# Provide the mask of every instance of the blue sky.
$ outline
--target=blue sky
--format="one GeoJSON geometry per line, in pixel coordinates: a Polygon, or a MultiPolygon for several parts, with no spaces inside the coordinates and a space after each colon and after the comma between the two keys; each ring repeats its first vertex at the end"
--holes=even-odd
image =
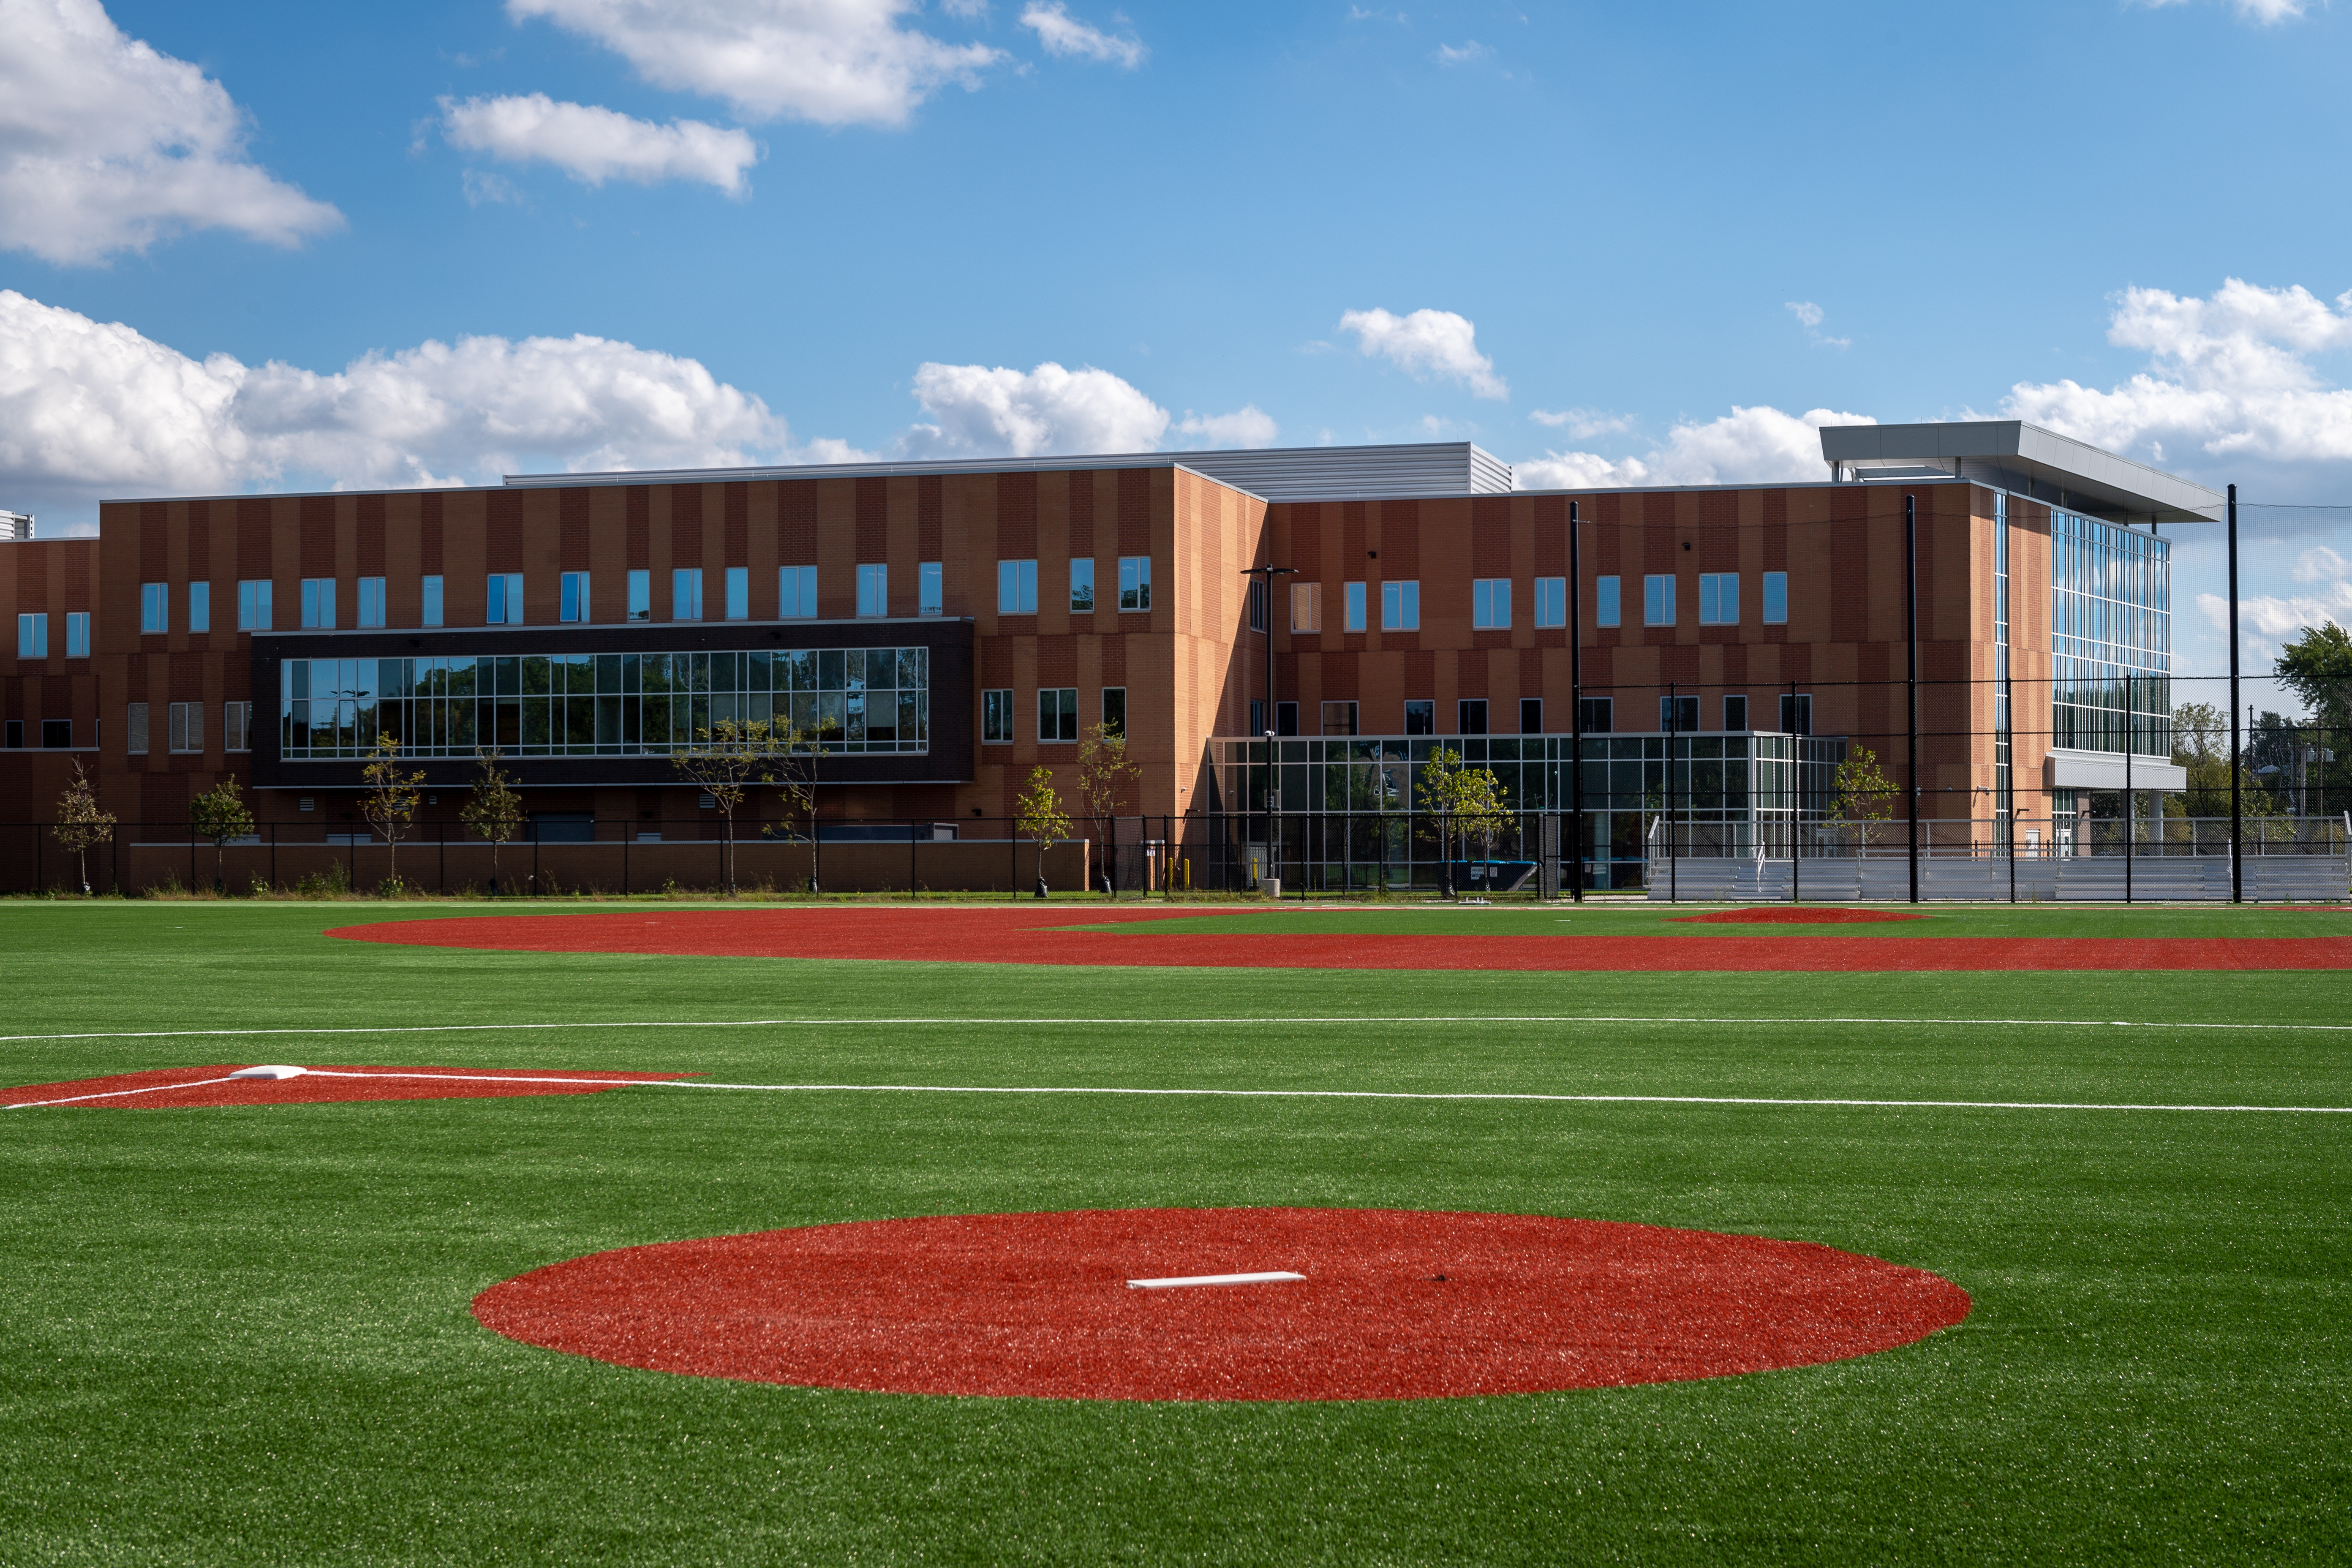
{"type": "MultiPolygon", "coordinates": [[[[2345,201],[2348,15],[2286,0],[1955,5],[1055,5],[1034,0],[446,0],[394,6],[0,1],[1,505],[42,512],[45,531],[88,524],[98,495],[492,479],[503,468],[1469,437],[1521,468],[1523,483],[1820,478],[1814,412],[1890,420],[2022,414],[2263,501],[2352,501],[2352,211],[2345,201]]],[[[2320,614],[2352,620],[2350,512],[2250,511],[2256,649],[2320,614]]],[[[2179,651],[2210,668],[2221,652],[2187,601],[2210,576],[2208,547],[2185,542],[2179,651]]]]}

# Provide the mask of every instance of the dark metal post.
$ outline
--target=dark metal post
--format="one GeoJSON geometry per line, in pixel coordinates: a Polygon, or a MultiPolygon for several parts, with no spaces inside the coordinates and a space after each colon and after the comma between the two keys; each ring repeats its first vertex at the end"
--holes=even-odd
{"type": "Polygon", "coordinates": [[[1907,682],[1906,704],[1907,724],[1906,794],[1908,833],[1908,900],[1913,903],[1919,902],[1918,834],[1918,646],[1916,618],[1916,496],[1905,495],[1906,595],[1905,599],[1907,682]]]}
{"type": "Polygon", "coordinates": [[[1583,902],[1586,826],[1582,790],[1580,643],[1581,619],[1580,525],[1578,502],[1569,501],[1569,577],[1567,587],[1571,685],[1571,744],[1570,756],[1573,876],[1572,902],[1583,902]]]}
{"type": "Polygon", "coordinates": [[[1678,856],[1675,816],[1676,805],[1675,763],[1675,742],[1678,728],[1678,703],[1675,700],[1676,686],[1670,680],[1667,715],[1665,796],[1667,808],[1667,839],[1669,853],[1670,885],[1670,902],[1678,902],[1678,856]]]}
{"type": "Polygon", "coordinates": [[[2124,677],[2126,700],[2125,805],[2126,848],[2126,900],[2127,904],[2133,901],[2134,842],[2136,837],[2137,800],[2132,788],[2133,768],[2133,753],[2136,748],[2136,680],[2127,668],[2124,677]]]}
{"type": "MultiPolygon", "coordinates": [[[[1791,903],[1801,902],[1801,742],[1792,729],[1787,736],[1790,752],[1789,763],[1789,796],[1790,804],[1791,903]]],[[[1790,719],[1794,720],[1795,681],[1790,681],[1790,719]]]]}
{"type": "Polygon", "coordinates": [[[2231,483],[2227,492],[2227,537],[2228,617],[2231,729],[2230,732],[2231,869],[2231,902],[2242,902],[2242,798],[2241,783],[2240,683],[2237,487],[2231,483]]]}
{"type": "Polygon", "coordinates": [[[910,819],[909,826],[909,841],[910,845],[908,896],[911,902],[914,897],[917,885],[918,871],[917,825],[910,819]]]}

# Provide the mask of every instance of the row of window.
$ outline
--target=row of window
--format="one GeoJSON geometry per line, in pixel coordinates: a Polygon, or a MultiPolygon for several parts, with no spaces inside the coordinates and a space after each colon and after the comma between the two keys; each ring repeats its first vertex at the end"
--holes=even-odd
{"type": "MultiPolygon", "coordinates": [[[[1038,613],[1038,562],[1032,559],[998,561],[998,614],[1023,615],[1038,613]]],[[[1118,610],[1124,612],[1150,611],[1151,605],[1150,559],[1146,555],[1118,558],[1118,610]]],[[[1067,563],[1068,609],[1073,613],[1089,613],[1097,609],[1096,563],[1092,558],[1076,558],[1067,563]]]]}
{"type": "MultiPolygon", "coordinates": [[[[1695,696],[1669,696],[1658,698],[1658,731],[1686,733],[1701,731],[1701,698],[1695,696]]],[[[1321,702],[1321,735],[1360,735],[1360,703],[1347,700],[1321,702]]],[[[1779,700],[1781,733],[1811,734],[1811,695],[1783,693],[1779,700]]],[[[1614,699],[1591,698],[1580,700],[1580,729],[1587,733],[1612,733],[1614,729],[1614,699]]],[[[1403,735],[1412,736],[1436,734],[1436,705],[1433,700],[1409,700],[1403,703],[1403,735]]],[[[1478,735],[1491,733],[1489,702],[1483,699],[1457,700],[1457,734],[1478,735]]],[[[1746,695],[1725,695],[1721,700],[1722,731],[1743,733],[1749,730],[1749,700],[1746,695]]],[[[1518,734],[1544,734],[1543,700],[1525,697],[1518,701],[1518,734]]],[[[1276,702],[1275,733],[1280,737],[1298,734],[1298,703],[1276,702]]],[[[1260,736],[1265,732],[1264,702],[1254,699],[1250,704],[1250,733],[1260,736]]]]}
{"type": "MultiPolygon", "coordinates": [[[[205,704],[191,701],[166,704],[166,746],[173,753],[202,753],[205,749],[205,704]]],[[[252,704],[248,701],[223,702],[222,739],[224,751],[233,752],[249,752],[252,704]]],[[[132,701],[126,709],[126,751],[132,755],[145,755],[151,749],[150,704],[132,701]]]]}
{"type": "MultiPolygon", "coordinates": [[[[779,567],[779,613],[781,619],[818,618],[816,567],[802,565],[779,567]]],[[[506,573],[487,575],[484,625],[524,625],[524,574],[506,573]]],[[[303,629],[335,630],[339,625],[338,584],[334,577],[300,580],[299,626],[303,629]]],[[[677,568],[671,573],[671,620],[698,621],[707,618],[703,572],[701,568],[677,568]]],[[[272,580],[239,582],[237,630],[268,631],[273,627],[272,580]]],[[[862,564],[857,567],[857,616],[882,618],[889,615],[887,565],[862,564]]],[[[592,619],[590,574],[562,573],[559,586],[559,619],[567,624],[592,619]]],[[[372,629],[386,626],[385,578],[374,576],[357,579],[356,628],[372,629]]],[[[171,584],[152,582],[142,586],[142,633],[163,634],[171,631],[171,584]]],[[[720,574],[722,616],[726,620],[750,619],[749,568],[730,567],[720,574]]],[[[943,613],[943,565],[926,562],[918,568],[919,613],[929,616],[943,613]]],[[[636,569],[627,574],[626,620],[651,621],[652,573],[636,569]]],[[[428,574],[420,580],[420,626],[444,626],[444,576],[428,574]]],[[[194,634],[210,631],[209,583],[187,584],[185,595],[186,629],[194,634]]],[[[20,617],[20,651],[28,635],[20,617]]],[[[1147,563],[1142,593],[1149,595],[1147,563]]]]}
{"type": "MultiPolygon", "coordinates": [[[[71,720],[40,720],[41,747],[47,749],[70,749],[73,745],[73,728],[71,720]]],[[[0,743],[8,749],[20,749],[26,747],[26,721],[11,719],[5,721],[5,731],[0,733],[0,743]]]]}
{"type": "MultiPolygon", "coordinates": [[[[50,657],[49,616],[45,613],[26,613],[18,615],[17,656],[20,659],[45,658],[50,657]]],[[[68,612],[64,616],[65,626],[64,657],[70,658],[87,658],[90,651],[90,615],[87,612],[68,612]]]]}
{"type": "MultiPolygon", "coordinates": [[[[1741,622],[1740,573],[1699,574],[1699,625],[1735,626],[1741,622]]],[[[1473,629],[1508,629],[1513,624],[1513,579],[1474,579],[1471,607],[1473,629]]],[[[1410,580],[1381,583],[1381,628],[1385,631],[1416,631],[1420,625],[1420,584],[1410,580]]],[[[1677,624],[1676,576],[1653,574],[1643,578],[1644,626],[1669,626],[1677,624]]],[[[1563,627],[1567,625],[1566,578],[1540,577],[1534,580],[1533,626],[1539,629],[1563,627]]],[[[1293,584],[1291,590],[1291,630],[1314,634],[1323,630],[1323,584],[1293,584]]],[[[1788,574],[1784,572],[1762,573],[1761,624],[1781,625],[1787,622],[1788,574]]],[[[1595,579],[1595,625],[1612,628],[1622,624],[1620,577],[1605,574],[1595,579]]],[[[1367,629],[1370,584],[1350,581],[1343,584],[1343,630],[1361,633],[1367,629]]],[[[1250,629],[1265,630],[1264,595],[1252,592],[1250,629]]]]}
{"type": "MultiPolygon", "coordinates": [[[[1080,739],[1078,688],[1041,688],[1037,692],[1037,739],[1041,743],[1075,742],[1080,739]]],[[[984,743],[1013,743],[1016,739],[1017,720],[1013,689],[987,689],[982,691],[982,739],[984,743]]],[[[1125,735],[1127,715],[1126,689],[1108,686],[1101,690],[1100,722],[1107,735],[1125,735]]]]}

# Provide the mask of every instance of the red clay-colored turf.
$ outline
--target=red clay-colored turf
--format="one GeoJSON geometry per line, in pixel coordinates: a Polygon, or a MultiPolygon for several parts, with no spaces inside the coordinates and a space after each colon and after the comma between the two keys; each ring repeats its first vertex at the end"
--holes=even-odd
{"type": "Polygon", "coordinates": [[[1969,938],[1765,935],[1496,935],[1479,931],[1467,916],[1460,934],[1348,932],[1186,933],[1180,928],[1190,916],[1152,910],[983,907],[747,910],[468,917],[381,922],[334,929],[328,935],[358,941],[511,951],[1080,965],[1432,970],[1796,972],[2288,970],[2352,968],[2352,937],[2264,938],[1969,938]],[[1129,933],[1071,928],[1137,921],[1165,922],[1167,929],[1129,933]]]}
{"type": "Polygon", "coordinates": [[[540,1268],[487,1289],[473,1303],[477,1319],[507,1338],[635,1368],[764,1383],[915,1394],[1139,1400],[1343,1400],[1514,1394],[1712,1377],[1836,1361],[1906,1344],[1967,1317],[1969,1296],[1940,1276],[1809,1243],[1563,1217],[1378,1210],[1246,1208],[957,1215],[832,1225],[623,1248],[540,1268]],[[1128,1279],[1274,1270],[1305,1274],[1304,1282],[1141,1290],[1128,1279]]]}
{"type": "Polygon", "coordinates": [[[1774,905],[1718,911],[1669,918],[1678,923],[1841,924],[1913,921],[1927,918],[1923,914],[1871,910],[1798,905],[1774,905]]]}
{"type": "Polygon", "coordinates": [[[497,1081],[502,1079],[581,1079],[661,1081],[687,1075],[629,1072],[420,1067],[346,1067],[315,1069],[293,1079],[212,1082],[250,1063],[156,1069],[64,1082],[0,1089],[0,1107],[32,1104],[89,1095],[115,1096],[82,1100],[79,1109],[172,1109],[406,1100],[600,1093],[612,1085],[497,1081]],[[321,1077],[326,1071],[401,1075],[460,1074],[451,1080],[415,1077],[321,1077]],[[173,1084],[203,1085],[178,1089],[154,1087],[173,1084]],[[121,1090],[150,1090],[123,1095],[121,1090]]]}

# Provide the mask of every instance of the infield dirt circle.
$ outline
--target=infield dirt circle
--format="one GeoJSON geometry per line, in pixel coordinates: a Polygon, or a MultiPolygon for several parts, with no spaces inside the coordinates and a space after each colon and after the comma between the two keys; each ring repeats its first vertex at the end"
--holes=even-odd
{"type": "Polygon", "coordinates": [[[646,1370],[773,1384],[895,1393],[1133,1400],[1349,1400],[1517,1394],[1715,1377],[1838,1361],[1907,1344],[1968,1316],[1968,1293],[1937,1275],[1810,1243],[1576,1218],[1384,1210],[1241,1207],[952,1215],[822,1226],[624,1248],[549,1266],[494,1286],[474,1300],[475,1316],[492,1331],[524,1342],[646,1370]],[[1269,1271],[1298,1273],[1302,1280],[1137,1289],[1129,1279],[1269,1271]]]}

